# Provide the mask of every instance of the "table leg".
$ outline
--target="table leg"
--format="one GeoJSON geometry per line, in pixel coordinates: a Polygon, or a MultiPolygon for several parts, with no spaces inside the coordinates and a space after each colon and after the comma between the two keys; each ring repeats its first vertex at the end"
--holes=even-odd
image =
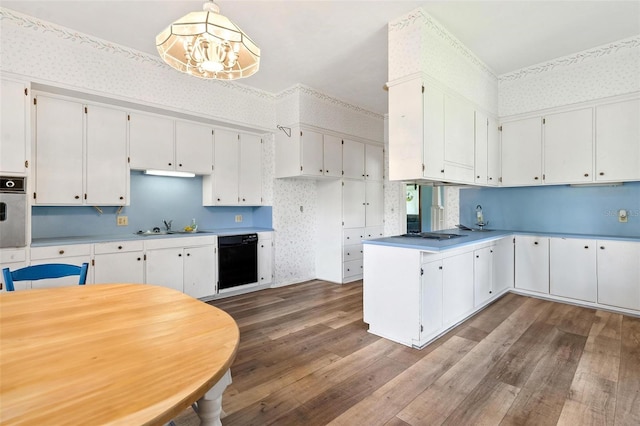
{"type": "Polygon", "coordinates": [[[222,412],[222,395],[227,386],[232,382],[230,370],[228,370],[219,381],[201,398],[197,401],[197,413],[200,419],[200,426],[221,426],[220,416],[222,412]]]}

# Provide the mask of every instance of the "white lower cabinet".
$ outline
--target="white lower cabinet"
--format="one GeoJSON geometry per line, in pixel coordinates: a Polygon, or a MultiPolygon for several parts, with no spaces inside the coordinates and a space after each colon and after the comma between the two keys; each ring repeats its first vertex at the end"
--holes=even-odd
{"type": "Polygon", "coordinates": [[[456,323],[471,313],[474,308],[474,259],[473,252],[468,252],[443,259],[443,322],[445,327],[456,323]]]}
{"type": "Polygon", "coordinates": [[[145,265],[145,283],[163,286],[175,289],[195,297],[203,297],[217,294],[215,285],[217,281],[216,244],[217,240],[215,236],[209,237],[173,238],[145,241],[146,260],[145,265]]]}
{"type": "Polygon", "coordinates": [[[120,242],[113,242],[99,243],[94,245],[94,258],[92,262],[94,269],[94,283],[144,283],[144,262],[143,241],[122,241],[120,242]]]}
{"type": "Polygon", "coordinates": [[[435,261],[422,264],[421,301],[421,320],[420,341],[428,340],[439,333],[443,327],[443,265],[442,261],[435,261]]]}
{"type": "Polygon", "coordinates": [[[596,302],[597,296],[596,246],[596,240],[582,239],[549,238],[549,276],[550,294],[558,296],[576,299],[591,302],[596,302]]]}
{"type": "Polygon", "coordinates": [[[258,235],[258,275],[260,284],[270,284],[273,280],[273,232],[260,232],[258,235]]]}
{"type": "MultiPolygon", "coordinates": [[[[84,263],[91,263],[91,256],[92,244],[74,244],[72,245],[66,245],[39,247],[35,247],[30,249],[31,259],[30,265],[37,265],[49,263],[62,263],[76,265],[80,265],[84,263]]],[[[78,285],[78,276],[70,276],[56,279],[45,279],[31,282],[30,288],[45,288],[78,285]]],[[[90,265],[86,282],[88,284],[92,283],[93,268],[90,265]]]]}
{"type": "MultiPolygon", "coordinates": [[[[12,271],[25,267],[27,265],[26,260],[26,248],[9,248],[7,249],[0,249],[0,271],[5,268],[8,268],[12,271]]],[[[14,282],[15,290],[22,290],[28,288],[28,282],[21,281],[19,282],[14,282]]],[[[0,291],[6,291],[6,284],[1,273],[0,274],[0,291]]]]}
{"type": "Polygon", "coordinates": [[[515,288],[549,294],[549,238],[533,236],[523,236],[517,235],[515,245],[515,288]]]}
{"type": "Polygon", "coordinates": [[[598,279],[598,292],[597,299],[600,304],[629,309],[640,310],[640,243],[634,242],[605,240],[598,240],[596,259],[598,279]]]}
{"type": "Polygon", "coordinates": [[[493,252],[492,279],[492,287],[491,291],[493,296],[499,295],[505,291],[514,287],[515,249],[515,239],[512,237],[508,237],[497,240],[492,248],[493,252]]]}
{"type": "Polygon", "coordinates": [[[482,305],[492,297],[493,258],[493,247],[486,247],[481,249],[474,251],[474,306],[477,307],[482,305]]]}

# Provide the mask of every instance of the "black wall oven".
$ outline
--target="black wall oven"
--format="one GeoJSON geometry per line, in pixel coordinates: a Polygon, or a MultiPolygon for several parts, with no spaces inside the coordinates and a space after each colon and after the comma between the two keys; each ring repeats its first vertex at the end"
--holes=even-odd
{"type": "Polygon", "coordinates": [[[218,291],[256,282],[258,281],[258,255],[257,251],[258,243],[258,237],[256,233],[240,235],[222,236],[218,236],[218,291]]]}

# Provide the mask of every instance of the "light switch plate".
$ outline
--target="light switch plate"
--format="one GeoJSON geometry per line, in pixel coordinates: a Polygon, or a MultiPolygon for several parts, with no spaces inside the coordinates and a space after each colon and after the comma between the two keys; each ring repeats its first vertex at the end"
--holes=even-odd
{"type": "Polygon", "coordinates": [[[117,217],[117,226],[128,226],[128,218],[127,216],[119,215],[117,217]]]}
{"type": "Polygon", "coordinates": [[[237,223],[242,222],[243,219],[242,215],[236,215],[235,218],[235,222],[237,223]]]}
{"type": "Polygon", "coordinates": [[[618,216],[619,222],[624,223],[626,223],[628,220],[628,214],[626,210],[624,209],[620,209],[618,212],[618,216]]]}

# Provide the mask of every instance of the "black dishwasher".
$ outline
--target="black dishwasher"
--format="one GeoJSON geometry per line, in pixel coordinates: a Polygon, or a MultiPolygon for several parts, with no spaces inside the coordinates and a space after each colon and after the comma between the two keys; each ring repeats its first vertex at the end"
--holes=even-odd
{"type": "Polygon", "coordinates": [[[223,290],[246,284],[255,283],[258,281],[257,272],[258,257],[257,253],[258,237],[256,233],[250,234],[223,236],[218,236],[218,290],[223,290]]]}

